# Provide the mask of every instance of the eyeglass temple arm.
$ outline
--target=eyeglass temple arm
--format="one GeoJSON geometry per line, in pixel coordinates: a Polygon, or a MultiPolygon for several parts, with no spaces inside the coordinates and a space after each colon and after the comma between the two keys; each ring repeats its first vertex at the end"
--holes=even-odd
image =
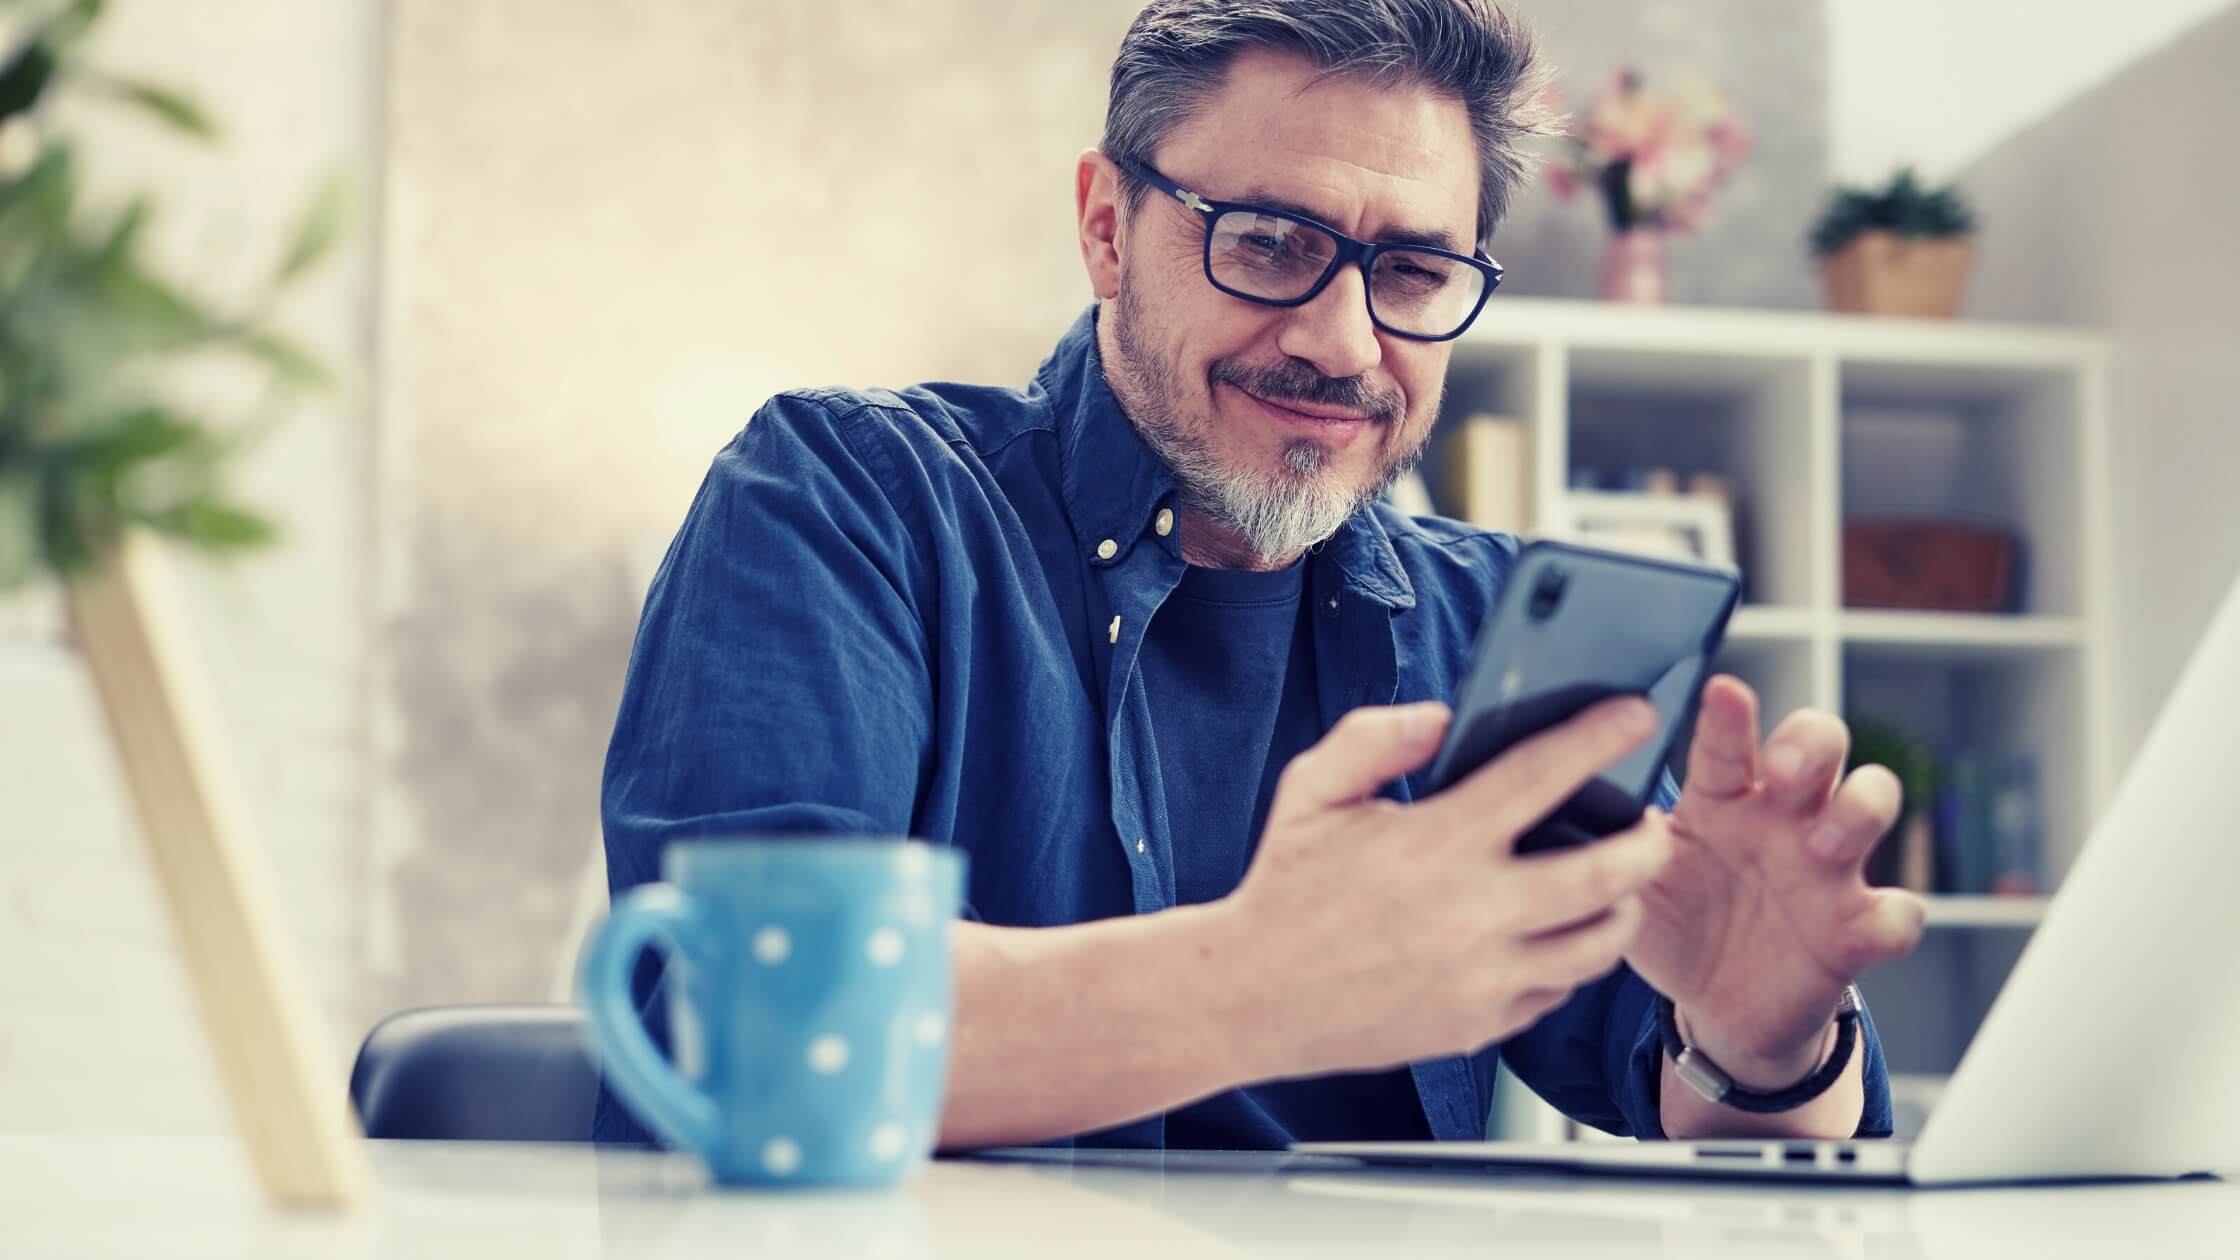
{"type": "Polygon", "coordinates": [[[1213,205],[1195,192],[1185,188],[1148,167],[1131,159],[1115,159],[1115,163],[1130,174],[1175,199],[1194,212],[1209,216],[1214,213],[1213,205]]]}

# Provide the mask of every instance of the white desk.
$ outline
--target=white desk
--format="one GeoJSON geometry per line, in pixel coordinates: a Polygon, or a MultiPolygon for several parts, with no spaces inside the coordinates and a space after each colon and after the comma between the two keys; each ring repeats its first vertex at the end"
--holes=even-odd
{"type": "Polygon", "coordinates": [[[0,1256],[263,1260],[274,1257],[589,1260],[648,1258],[1119,1256],[1166,1260],[1187,1256],[1399,1255],[1792,1257],[2234,1256],[2240,1242],[2240,1184],[2226,1182],[1925,1192],[1867,1188],[1773,1189],[1734,1185],[1360,1171],[1338,1162],[1254,1156],[1176,1155],[1085,1163],[940,1161],[899,1193],[710,1192],[694,1165],[680,1158],[569,1147],[374,1143],[377,1191],[365,1209],[349,1218],[291,1217],[264,1208],[237,1148],[221,1140],[0,1136],[0,1256]]]}

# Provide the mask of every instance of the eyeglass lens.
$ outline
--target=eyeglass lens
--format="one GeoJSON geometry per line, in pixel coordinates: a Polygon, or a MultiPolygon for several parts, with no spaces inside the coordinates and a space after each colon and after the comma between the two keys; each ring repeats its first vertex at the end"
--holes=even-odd
{"type": "MultiPolygon", "coordinates": [[[[1323,275],[1337,251],[1337,240],[1317,227],[1284,216],[1254,211],[1226,211],[1212,222],[1208,264],[1215,284],[1240,296],[1288,302],[1304,295],[1323,275]]],[[[1484,288],[1485,276],[1476,268],[1437,254],[1398,247],[1378,253],[1371,267],[1368,304],[1375,319],[1399,332],[1436,337],[1453,333],[1473,312],[1484,288]]]]}

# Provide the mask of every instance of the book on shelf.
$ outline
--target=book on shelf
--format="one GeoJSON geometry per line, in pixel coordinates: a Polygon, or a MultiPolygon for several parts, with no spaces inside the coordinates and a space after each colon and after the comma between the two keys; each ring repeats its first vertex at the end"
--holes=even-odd
{"type": "Polygon", "coordinates": [[[1938,885],[1941,891],[1965,895],[2036,895],[2043,891],[2044,881],[2037,759],[2027,754],[1964,749],[1951,755],[1937,802],[1938,885]]]}
{"type": "Polygon", "coordinates": [[[1433,474],[1434,491],[1447,514],[1480,527],[1523,535],[1531,528],[1533,463],[1529,427],[1520,419],[1476,412],[1464,418],[1445,442],[1442,458],[1433,474]]]}

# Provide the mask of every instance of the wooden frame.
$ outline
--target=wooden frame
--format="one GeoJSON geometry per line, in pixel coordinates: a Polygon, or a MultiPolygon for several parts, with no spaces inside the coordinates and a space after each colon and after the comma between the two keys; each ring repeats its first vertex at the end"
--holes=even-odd
{"type": "Polygon", "coordinates": [[[271,1198],[294,1206],[340,1209],[361,1199],[366,1178],[362,1143],[341,1082],[329,1079],[330,1059],[320,1051],[318,1027],[279,927],[265,875],[225,776],[211,709],[162,582],[157,544],[129,534],[102,569],[70,580],[65,597],[72,630],[87,664],[169,913],[179,932],[184,960],[234,1115],[259,1178],[271,1198]]]}

